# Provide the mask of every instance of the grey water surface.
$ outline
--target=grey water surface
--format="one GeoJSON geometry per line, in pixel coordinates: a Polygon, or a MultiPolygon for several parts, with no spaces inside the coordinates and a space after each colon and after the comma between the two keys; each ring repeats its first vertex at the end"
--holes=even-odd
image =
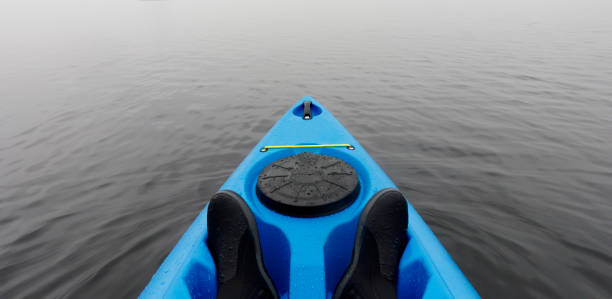
{"type": "Polygon", "coordinates": [[[307,94],[316,97],[349,129],[407,196],[481,295],[490,298],[612,298],[612,3],[592,0],[468,1],[332,1],[90,0],[22,1],[10,0],[0,2],[0,298],[117,298],[137,296],[184,231],[231,172],[272,125],[296,101],[307,94]]]}

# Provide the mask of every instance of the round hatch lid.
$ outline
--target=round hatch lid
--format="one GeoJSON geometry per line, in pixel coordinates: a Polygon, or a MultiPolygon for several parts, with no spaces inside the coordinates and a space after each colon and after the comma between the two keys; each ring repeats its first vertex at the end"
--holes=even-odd
{"type": "Polygon", "coordinates": [[[256,186],[257,196],[268,208],[283,214],[300,217],[314,217],[326,215],[342,210],[355,200],[359,192],[359,184],[358,175],[351,165],[340,159],[331,156],[309,153],[302,153],[277,160],[265,167],[258,177],[256,186]]]}

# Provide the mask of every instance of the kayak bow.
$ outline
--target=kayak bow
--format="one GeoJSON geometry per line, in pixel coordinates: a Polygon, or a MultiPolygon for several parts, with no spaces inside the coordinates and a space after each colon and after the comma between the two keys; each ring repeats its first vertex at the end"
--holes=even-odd
{"type": "MultiPolygon", "coordinates": [[[[364,149],[326,109],[310,96],[299,101],[279,120],[253,149],[220,188],[243,199],[254,216],[259,236],[264,265],[280,297],[296,299],[307,298],[331,298],[350,264],[360,215],[368,203],[382,191],[397,188],[364,149]],[[325,166],[316,166],[318,173],[330,176],[344,171],[347,177],[354,171],[355,179],[344,178],[329,182],[328,189],[338,194],[337,202],[325,196],[311,202],[301,202],[268,197],[287,184],[265,185],[260,176],[285,177],[293,175],[282,169],[272,170],[269,166],[274,164],[283,169],[282,163],[298,163],[320,159],[331,163],[325,166]],[[322,168],[333,165],[340,168],[326,173],[322,168]],[[293,157],[300,157],[296,162],[286,162],[293,157]],[[347,190],[347,183],[357,191],[347,190]]],[[[406,202],[408,212],[407,241],[397,268],[397,298],[479,298],[478,294],[413,207],[406,202]]],[[[214,298],[217,293],[217,269],[207,243],[209,236],[207,225],[208,204],[170,253],[141,294],[139,298],[214,298]]],[[[316,195],[325,191],[313,190],[316,195]]]]}

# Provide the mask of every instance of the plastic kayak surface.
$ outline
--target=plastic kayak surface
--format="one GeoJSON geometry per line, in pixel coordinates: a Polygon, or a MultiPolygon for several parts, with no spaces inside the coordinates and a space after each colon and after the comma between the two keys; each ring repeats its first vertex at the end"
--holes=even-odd
{"type": "MultiPolygon", "coordinates": [[[[256,219],[265,266],[281,298],[303,299],[331,298],[335,288],[350,262],[359,215],[366,204],[379,190],[396,187],[377,164],[351,135],[324,107],[311,97],[305,97],[299,101],[277,122],[240,164],[219,190],[232,190],[245,200],[256,219]],[[271,210],[259,200],[256,191],[258,175],[271,163],[282,158],[298,154],[307,152],[331,156],[347,162],[357,172],[359,179],[359,193],[352,203],[338,212],[318,217],[292,217],[271,210]],[[351,146],[310,147],[275,147],[286,145],[322,145],[342,144],[351,146]],[[303,119],[305,101],[310,101],[310,117],[303,119]]],[[[400,261],[397,294],[399,298],[479,298],[478,294],[413,207],[408,203],[409,224],[407,230],[408,242],[400,261]]],[[[207,244],[207,205],[170,253],[141,294],[139,298],[216,298],[216,269],[207,244]]]]}

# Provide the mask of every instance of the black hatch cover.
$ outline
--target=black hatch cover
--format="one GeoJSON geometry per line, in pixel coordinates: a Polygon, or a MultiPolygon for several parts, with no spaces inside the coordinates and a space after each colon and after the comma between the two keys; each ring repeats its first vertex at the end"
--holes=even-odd
{"type": "Polygon", "coordinates": [[[355,200],[359,192],[359,184],[358,175],[351,165],[340,159],[330,156],[311,153],[302,153],[277,160],[265,167],[258,177],[256,188],[258,198],[269,208],[283,214],[300,217],[314,217],[326,215],[342,210],[355,200]]]}

